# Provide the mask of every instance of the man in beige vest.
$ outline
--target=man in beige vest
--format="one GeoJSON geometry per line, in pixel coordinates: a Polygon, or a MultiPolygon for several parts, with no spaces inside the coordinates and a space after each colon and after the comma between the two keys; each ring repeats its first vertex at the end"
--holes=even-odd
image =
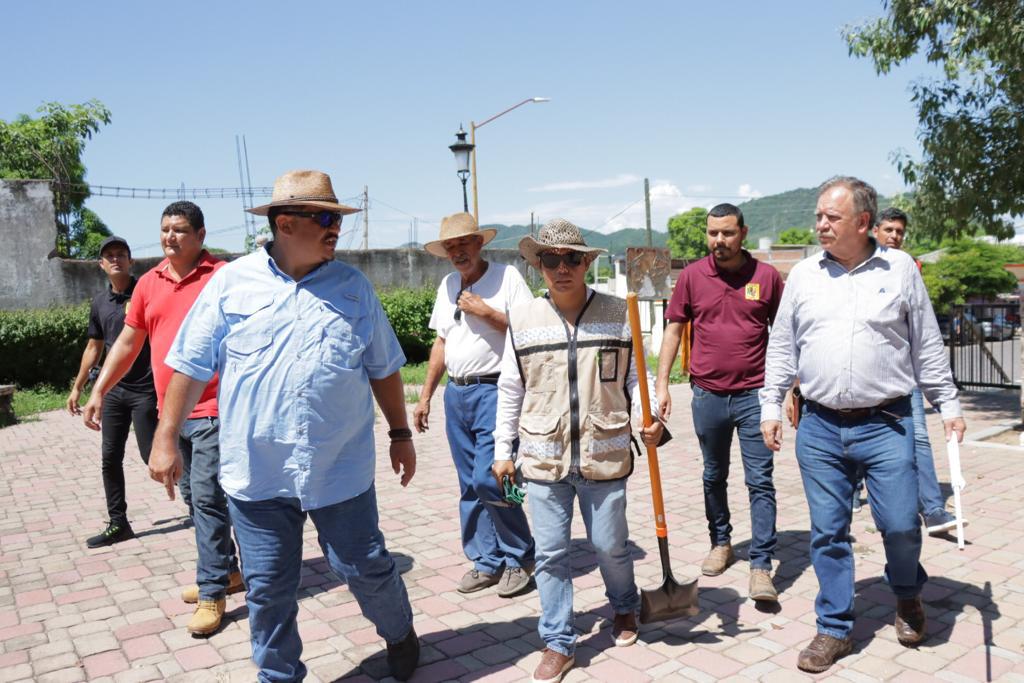
{"type": "MultiPolygon", "coordinates": [[[[634,468],[630,442],[630,395],[634,415],[640,415],[636,370],[631,361],[631,336],[624,300],[588,289],[584,280],[587,267],[602,250],[586,246],[579,228],[566,220],[556,218],[541,229],[537,239],[526,237],[518,244],[523,257],[544,276],[549,294],[511,308],[501,369],[493,471],[497,480],[514,475],[517,463],[527,483],[536,549],[536,577],[543,612],[537,629],[546,646],[532,680],[536,683],[558,682],[573,664],[576,639],[573,618],[570,548],[573,501],[577,496],[589,540],[593,546],[614,614],[612,633],[616,646],[633,645],[638,635],[636,612],[640,603],[629,549],[626,513],[626,479],[634,468]],[[518,435],[520,440],[515,465],[512,445],[518,435]]],[[[658,420],[640,434],[645,443],[657,444],[664,431],[658,420]]]]}

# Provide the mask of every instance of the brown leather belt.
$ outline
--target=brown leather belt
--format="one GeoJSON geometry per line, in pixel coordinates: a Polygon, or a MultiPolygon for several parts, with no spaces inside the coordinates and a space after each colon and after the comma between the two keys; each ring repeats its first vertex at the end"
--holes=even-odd
{"type": "Polygon", "coordinates": [[[880,414],[897,419],[904,417],[903,415],[898,415],[885,410],[889,406],[893,405],[902,401],[909,400],[909,396],[905,395],[884,401],[874,406],[870,407],[847,409],[834,409],[816,402],[808,400],[808,403],[821,411],[833,414],[844,420],[851,421],[859,421],[880,414]]]}

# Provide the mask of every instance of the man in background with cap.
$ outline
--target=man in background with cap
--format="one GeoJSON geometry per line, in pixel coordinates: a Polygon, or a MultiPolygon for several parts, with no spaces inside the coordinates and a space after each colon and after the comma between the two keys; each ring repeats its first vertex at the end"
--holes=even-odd
{"type": "MultiPolygon", "coordinates": [[[[585,283],[586,269],[603,249],[586,246],[579,226],[557,218],[542,227],[536,239],[527,235],[519,243],[520,253],[529,264],[542,272],[549,293],[517,306],[508,313],[508,330],[501,367],[493,473],[497,480],[514,475],[517,465],[526,480],[537,550],[536,579],[543,613],[537,627],[545,647],[532,679],[534,683],[557,683],[573,665],[577,639],[572,600],[571,533],[574,498],[578,498],[588,540],[593,546],[613,615],[611,637],[618,648],[633,645],[638,637],[637,609],[641,606],[629,544],[626,510],[626,480],[633,470],[630,415],[641,416],[637,371],[632,361],[632,337],[625,300],[591,290],[585,283]]],[[[665,431],[657,416],[650,426],[639,431],[644,442],[655,446],[665,431]]]]}
{"type": "MultiPolygon", "coordinates": [[[[101,468],[107,506],[108,524],[102,532],[86,540],[88,548],[107,546],[135,537],[128,519],[123,463],[130,426],[134,426],[137,443],[143,462],[148,463],[153,436],[157,422],[157,402],[150,363],[150,349],[147,341],[127,372],[109,392],[103,405],[101,455],[101,468]]],[[[104,352],[110,350],[124,326],[125,313],[137,281],[131,274],[132,260],[129,244],[121,237],[109,236],[100,244],[99,265],[109,280],[106,290],[95,295],[91,304],[87,334],[88,340],[82,356],[80,368],[66,402],[70,415],[80,415],[79,398],[92,369],[97,367],[104,352]]]]}
{"type": "Polygon", "coordinates": [[[442,220],[440,238],[425,245],[426,252],[450,260],[456,271],[447,275],[439,286],[429,325],[437,333],[418,405],[414,412],[415,428],[421,433],[428,428],[430,400],[446,368],[449,381],[444,393],[446,434],[459,480],[461,495],[459,506],[463,549],[473,566],[460,580],[457,591],[469,594],[499,583],[497,591],[501,597],[512,597],[528,587],[534,564],[534,544],[523,508],[505,503],[492,473],[498,380],[507,327],[506,313],[512,306],[533,300],[532,293],[516,268],[486,261],[481,255],[482,248],[496,235],[496,229],[480,229],[471,213],[457,213],[442,220]]]}
{"type": "Polygon", "coordinates": [[[268,216],[273,242],[223,267],[198,297],[182,326],[165,361],[173,370],[151,460],[151,474],[171,491],[183,467],[176,446],[176,433],[211,379],[219,375],[221,475],[242,555],[254,662],[260,667],[259,680],[300,681],[306,674],[297,622],[297,596],[302,570],[303,527],[307,516],[313,520],[323,552],[333,571],[343,578],[366,616],[386,643],[391,676],[407,681],[418,663],[419,646],[406,589],[379,528],[375,482],[374,410],[371,392],[389,425],[391,467],[404,487],[414,477],[416,457],[406,416],[403,385],[399,370],[406,360],[371,284],[361,272],[334,259],[342,217],[358,210],[338,203],[328,175],[317,171],[293,171],[276,179],[271,202],[250,212],[268,216]]]}
{"type": "MultiPolygon", "coordinates": [[[[163,421],[166,405],[165,396],[172,371],[164,359],[185,316],[201,291],[224,263],[204,249],[205,220],[201,209],[192,202],[178,201],[166,206],[161,219],[161,246],[167,258],[140,278],[125,317],[125,325],[112,348],[83,413],[84,424],[93,429],[101,428],[96,421],[103,408],[105,396],[130,368],[148,341],[151,347],[151,359],[160,417],[163,421]]],[[[196,584],[184,587],[181,600],[197,606],[185,629],[196,635],[210,635],[219,628],[224,611],[225,595],[244,590],[231,531],[227,502],[218,480],[220,457],[218,442],[217,384],[215,379],[207,387],[179,431],[175,431],[176,447],[183,453],[184,475],[181,479],[180,490],[194,525],[197,550],[196,584]]],[[[160,460],[151,458],[149,463],[151,473],[160,460]]],[[[168,492],[173,500],[173,489],[168,492]]]]}

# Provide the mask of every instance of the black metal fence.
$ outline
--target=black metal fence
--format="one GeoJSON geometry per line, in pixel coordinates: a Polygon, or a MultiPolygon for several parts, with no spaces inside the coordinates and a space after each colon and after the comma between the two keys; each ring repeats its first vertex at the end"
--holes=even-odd
{"type": "Polygon", "coordinates": [[[1020,363],[1020,324],[1019,305],[1015,303],[987,303],[983,304],[967,304],[952,307],[948,316],[938,316],[941,332],[949,347],[950,363],[956,384],[962,388],[1021,388],[1020,363]]]}

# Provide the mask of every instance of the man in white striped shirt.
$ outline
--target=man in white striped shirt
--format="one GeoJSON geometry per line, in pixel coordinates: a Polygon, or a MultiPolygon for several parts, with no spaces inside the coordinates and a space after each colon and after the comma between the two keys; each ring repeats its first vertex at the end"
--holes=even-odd
{"type": "Polygon", "coordinates": [[[816,232],[824,251],[795,265],[788,279],[768,344],[764,389],[760,392],[762,435],[770,449],[779,450],[782,442],[781,406],[785,392],[797,378],[806,401],[795,446],[811,517],[811,558],[820,586],[815,606],[818,634],[798,656],[799,669],[820,673],[851,651],[854,610],[854,562],[849,536],[850,504],[858,468],[864,468],[875,524],[882,534],[886,557],[886,578],[897,597],[896,631],[899,642],[910,647],[924,640],[926,619],[919,595],[928,575],[919,564],[921,536],[917,511],[917,484],[910,396],[916,385],[941,412],[948,439],[954,432],[961,441],[965,425],[936,320],[918,269],[910,255],[878,245],[870,235],[877,210],[877,195],[870,185],[854,177],[835,177],[821,186],[816,211],[816,232]]]}

